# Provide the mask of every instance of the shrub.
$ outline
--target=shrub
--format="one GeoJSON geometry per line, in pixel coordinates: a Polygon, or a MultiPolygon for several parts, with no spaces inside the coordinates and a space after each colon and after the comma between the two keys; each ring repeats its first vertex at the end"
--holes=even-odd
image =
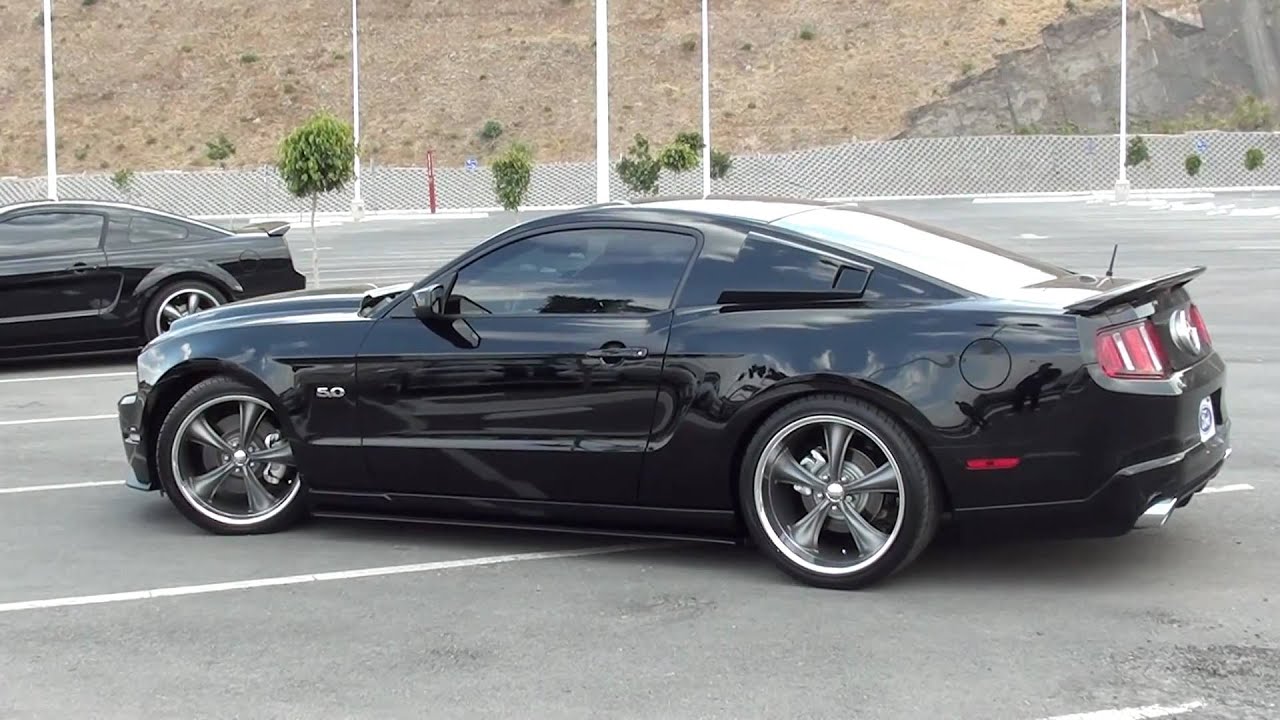
{"type": "Polygon", "coordinates": [[[1139,136],[1134,136],[1129,141],[1127,146],[1125,164],[1129,167],[1135,166],[1150,159],[1149,150],[1143,137],[1139,136]]]}
{"type": "Polygon", "coordinates": [[[623,158],[619,160],[615,168],[624,184],[633,192],[649,195],[655,194],[658,190],[658,182],[661,169],[660,163],[651,156],[649,141],[642,135],[637,133],[623,158]]]}
{"type": "Polygon", "coordinates": [[[1196,153],[1192,153],[1185,158],[1184,165],[1186,173],[1190,176],[1195,177],[1199,172],[1202,165],[1202,158],[1196,153]]]}
{"type": "Polygon", "coordinates": [[[1251,148],[1246,151],[1244,163],[1246,169],[1251,172],[1260,168],[1264,163],[1265,158],[1262,150],[1258,148],[1251,148]]]}
{"type": "Polygon", "coordinates": [[[222,133],[214,140],[206,143],[206,157],[210,160],[221,164],[227,159],[234,155],[236,151],[234,144],[222,133]]]}
{"type": "Polygon", "coordinates": [[[724,178],[728,173],[732,166],[732,159],[729,154],[712,148],[711,153],[711,177],[718,180],[724,178]]]}
{"type": "Polygon", "coordinates": [[[111,181],[116,188],[122,192],[127,192],[130,188],[133,177],[133,171],[128,169],[119,169],[111,177],[111,181]]]}
{"type": "Polygon", "coordinates": [[[495,193],[499,199],[503,208],[509,211],[517,211],[524,202],[530,186],[533,166],[533,153],[524,143],[514,143],[509,149],[495,160],[491,166],[495,187],[495,193]]]}
{"type": "Polygon", "coordinates": [[[479,134],[482,139],[486,141],[492,142],[496,140],[503,134],[504,130],[503,126],[498,121],[490,119],[484,124],[479,134]]]}
{"type": "Polygon", "coordinates": [[[357,151],[352,126],[329,113],[323,111],[314,114],[285,138],[279,148],[278,168],[290,193],[296,197],[311,199],[311,224],[313,279],[319,283],[315,218],[319,195],[343,188],[354,175],[354,164],[357,151]]]}

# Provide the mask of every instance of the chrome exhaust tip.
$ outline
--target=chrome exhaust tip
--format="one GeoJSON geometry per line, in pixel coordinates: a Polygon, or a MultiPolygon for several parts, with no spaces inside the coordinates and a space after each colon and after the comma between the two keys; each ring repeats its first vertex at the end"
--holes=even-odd
{"type": "Polygon", "coordinates": [[[1138,518],[1134,525],[1134,529],[1159,528],[1165,524],[1175,509],[1177,502],[1177,498],[1162,498],[1151,504],[1138,518]]]}

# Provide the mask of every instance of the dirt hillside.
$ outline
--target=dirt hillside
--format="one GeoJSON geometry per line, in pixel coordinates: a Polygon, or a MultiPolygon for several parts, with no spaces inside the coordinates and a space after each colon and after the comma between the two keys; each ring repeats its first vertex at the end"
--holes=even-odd
{"type": "MultiPolygon", "coordinates": [[[[313,109],[325,107],[350,118],[350,4],[344,0],[284,0],[254,4],[231,0],[53,0],[59,171],[184,168],[215,165],[209,145],[235,148],[223,161],[228,167],[272,162],[279,139],[313,109]]],[[[1071,12],[1089,12],[1107,4],[1107,0],[712,0],[711,38],[713,132],[716,148],[733,152],[769,151],[890,135],[898,130],[904,112],[944,94],[949,82],[992,65],[995,54],[1037,43],[1039,29],[1071,12]]],[[[419,164],[430,147],[444,165],[486,155],[512,138],[531,143],[540,162],[592,158],[594,150],[594,2],[588,0],[364,0],[360,4],[361,95],[364,155],[379,164],[419,164]],[[494,142],[482,136],[488,120],[503,130],[494,142]]],[[[610,0],[612,149],[616,158],[637,131],[661,141],[699,126],[699,0],[610,0]]],[[[0,0],[0,175],[37,175],[43,172],[42,28],[36,0],[0,0]]]]}

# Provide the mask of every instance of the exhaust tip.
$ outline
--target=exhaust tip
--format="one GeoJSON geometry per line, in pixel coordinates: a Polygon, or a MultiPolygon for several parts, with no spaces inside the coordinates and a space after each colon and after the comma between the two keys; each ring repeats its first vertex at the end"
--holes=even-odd
{"type": "Polygon", "coordinates": [[[1151,504],[1139,517],[1134,525],[1134,529],[1159,528],[1165,524],[1175,509],[1177,502],[1177,498],[1162,498],[1151,504]]]}

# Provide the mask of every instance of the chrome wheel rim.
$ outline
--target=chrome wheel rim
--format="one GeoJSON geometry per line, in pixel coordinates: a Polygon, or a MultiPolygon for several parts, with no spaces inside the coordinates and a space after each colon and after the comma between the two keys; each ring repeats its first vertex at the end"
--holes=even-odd
{"type": "Polygon", "coordinates": [[[825,575],[847,575],[868,567],[887,552],[901,530],[904,518],[904,485],[896,458],[877,435],[856,421],[833,415],[816,415],[794,420],[776,433],[767,444],[756,467],[753,485],[756,515],[775,548],[801,568],[825,575]],[[833,469],[830,458],[837,458],[838,469],[833,469]]]}
{"type": "Polygon", "coordinates": [[[260,523],[277,515],[289,506],[301,487],[290,444],[285,440],[270,405],[255,397],[246,395],[228,395],[206,401],[190,412],[178,428],[170,459],[178,491],[200,513],[220,523],[238,525],[260,523]]]}
{"type": "Polygon", "coordinates": [[[177,290],[164,298],[155,319],[157,333],[163,333],[167,331],[174,321],[180,318],[219,306],[219,300],[206,291],[196,288],[177,290]]]}

